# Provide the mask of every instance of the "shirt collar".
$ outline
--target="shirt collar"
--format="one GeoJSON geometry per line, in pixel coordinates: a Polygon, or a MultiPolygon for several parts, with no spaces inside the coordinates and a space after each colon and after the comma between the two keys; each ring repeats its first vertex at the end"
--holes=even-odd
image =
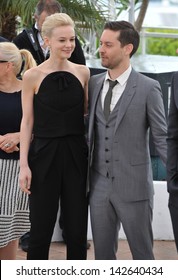
{"type": "Polygon", "coordinates": [[[36,30],[38,30],[38,32],[37,35],[40,46],[42,46],[44,43],[44,41],[39,30],[38,29],[37,23],[35,21],[35,25],[34,26],[36,30]]]}
{"type": "MultiPolygon", "coordinates": [[[[122,73],[119,77],[116,78],[118,79],[116,79],[121,86],[123,86],[127,81],[129,77],[132,70],[131,64],[126,71],[122,73]]],[[[111,79],[109,75],[108,71],[107,71],[105,79],[105,81],[109,79],[111,79]]]]}
{"type": "Polygon", "coordinates": [[[34,25],[35,29],[37,29],[39,32],[38,28],[37,23],[36,21],[34,25]]]}

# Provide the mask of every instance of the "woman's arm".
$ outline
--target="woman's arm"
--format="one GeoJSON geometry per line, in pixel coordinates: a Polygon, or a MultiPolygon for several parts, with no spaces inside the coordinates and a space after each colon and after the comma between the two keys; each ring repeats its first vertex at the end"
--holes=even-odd
{"type": "Polygon", "coordinates": [[[21,123],[20,136],[20,169],[19,180],[20,186],[22,190],[23,191],[29,194],[30,194],[31,176],[31,171],[28,164],[28,155],[32,134],[34,118],[33,107],[33,100],[35,92],[35,88],[34,84],[36,72],[34,69],[30,69],[25,73],[23,77],[22,98],[22,112],[23,114],[21,123]]]}

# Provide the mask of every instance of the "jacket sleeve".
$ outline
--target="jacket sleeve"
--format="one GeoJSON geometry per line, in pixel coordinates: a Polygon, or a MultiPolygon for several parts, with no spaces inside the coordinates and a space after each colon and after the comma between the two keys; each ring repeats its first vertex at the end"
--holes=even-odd
{"type": "Polygon", "coordinates": [[[168,149],[167,154],[167,174],[168,190],[171,194],[176,192],[178,196],[178,106],[177,108],[178,102],[178,81],[177,83],[178,77],[178,73],[173,76],[171,84],[171,96],[169,113],[168,118],[168,130],[167,145],[168,149]]]}
{"type": "Polygon", "coordinates": [[[152,80],[153,81],[149,83],[149,89],[148,91],[149,93],[147,97],[147,116],[152,136],[153,142],[158,153],[164,165],[166,165],[167,157],[167,145],[166,141],[167,135],[167,123],[166,119],[164,106],[163,101],[163,96],[160,85],[158,81],[152,80]]]}

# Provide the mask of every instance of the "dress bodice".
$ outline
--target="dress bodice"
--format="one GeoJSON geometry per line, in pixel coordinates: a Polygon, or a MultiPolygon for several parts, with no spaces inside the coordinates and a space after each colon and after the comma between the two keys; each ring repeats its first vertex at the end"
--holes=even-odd
{"type": "MultiPolygon", "coordinates": [[[[21,99],[21,92],[8,93],[0,91],[0,135],[4,135],[8,133],[19,132],[20,130],[20,125],[22,116],[21,99]]],[[[0,148],[0,158],[3,159],[18,159],[19,157],[19,152],[7,153],[3,151],[0,148]]]]}
{"type": "Polygon", "coordinates": [[[71,135],[79,135],[84,134],[84,90],[79,80],[72,74],[68,72],[62,71],[49,73],[43,80],[39,88],[38,92],[34,97],[34,135],[37,137],[61,137],[71,135]]]}

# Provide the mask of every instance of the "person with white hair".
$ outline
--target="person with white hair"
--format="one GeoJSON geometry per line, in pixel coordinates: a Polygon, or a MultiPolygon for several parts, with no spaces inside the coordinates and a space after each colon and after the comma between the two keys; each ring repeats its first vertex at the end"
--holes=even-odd
{"type": "Polygon", "coordinates": [[[18,246],[18,239],[30,228],[29,216],[28,195],[21,192],[18,181],[19,169],[19,158],[20,126],[22,114],[21,101],[22,80],[17,78],[20,72],[22,65],[22,61],[24,61],[24,71],[36,65],[35,61],[29,51],[25,50],[19,50],[12,42],[1,42],[0,45],[0,260],[9,260],[16,259],[16,255],[18,246]]]}

